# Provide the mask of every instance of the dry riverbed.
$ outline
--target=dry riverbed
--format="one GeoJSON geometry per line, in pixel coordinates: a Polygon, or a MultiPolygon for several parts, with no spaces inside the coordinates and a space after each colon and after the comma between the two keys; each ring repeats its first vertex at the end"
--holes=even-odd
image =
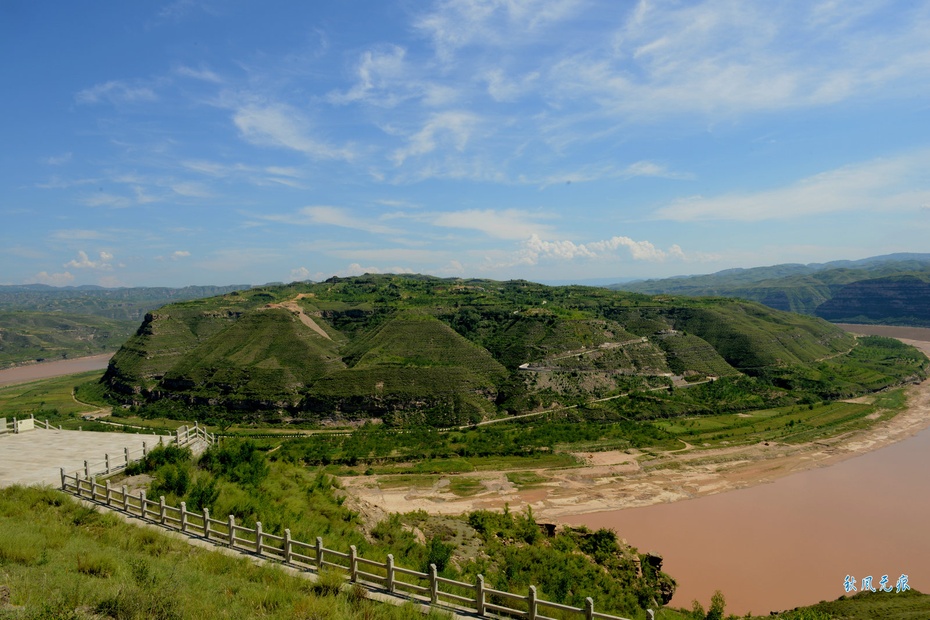
{"type": "MultiPolygon", "coordinates": [[[[378,476],[346,477],[341,480],[346,490],[360,500],[389,512],[406,512],[421,509],[433,514],[458,514],[477,509],[502,509],[506,503],[515,511],[530,505],[538,520],[556,520],[560,517],[676,501],[765,483],[799,471],[828,465],[897,442],[930,426],[930,384],[929,380],[908,388],[908,408],[889,421],[869,429],[804,444],[789,445],[772,442],[715,449],[699,449],[689,445],[673,451],[645,454],[636,450],[581,453],[574,455],[586,465],[565,469],[543,469],[517,474],[513,472],[478,472],[442,477],[428,487],[384,485],[378,476]],[[474,478],[478,491],[466,497],[457,496],[450,487],[453,478],[474,478]]],[[[906,335],[921,337],[926,340],[901,339],[930,355],[930,329],[916,335],[912,330],[906,335]]]]}

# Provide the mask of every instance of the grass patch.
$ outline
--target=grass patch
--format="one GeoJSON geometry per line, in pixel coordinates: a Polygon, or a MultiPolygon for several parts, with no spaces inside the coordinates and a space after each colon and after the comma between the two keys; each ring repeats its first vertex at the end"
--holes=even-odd
{"type": "Polygon", "coordinates": [[[517,471],[507,473],[506,478],[514,485],[521,489],[529,489],[536,488],[549,481],[549,479],[532,471],[517,471]]]}
{"type": "Polygon", "coordinates": [[[450,479],[448,488],[455,496],[463,497],[471,496],[476,494],[484,488],[480,480],[472,477],[466,477],[458,476],[450,479]]]}

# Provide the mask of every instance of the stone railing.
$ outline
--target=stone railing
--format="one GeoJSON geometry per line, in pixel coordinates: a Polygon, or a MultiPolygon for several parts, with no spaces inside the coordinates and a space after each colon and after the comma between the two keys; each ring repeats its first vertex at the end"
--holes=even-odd
{"type": "Polygon", "coordinates": [[[72,473],[73,477],[81,477],[88,479],[95,476],[106,477],[123,471],[131,462],[143,459],[153,447],[173,444],[183,448],[201,442],[209,446],[216,442],[216,437],[195,423],[194,428],[183,426],[167,436],[153,436],[153,444],[150,448],[147,442],[143,442],[140,449],[131,450],[127,447],[115,454],[105,454],[103,460],[94,462],[85,459],[83,469],[72,473]]]}
{"type": "Polygon", "coordinates": [[[486,587],[483,576],[478,575],[474,584],[439,577],[435,564],[431,564],[427,573],[396,566],[392,555],[388,555],[384,563],[359,556],[354,545],[349,548],[348,553],[326,548],[320,536],[312,544],[293,539],[288,528],[279,536],[264,532],[260,522],[251,527],[239,525],[231,514],[226,520],[213,519],[207,508],[202,512],[188,511],[184,502],[177,507],[167,505],[163,495],[156,501],[147,499],[143,490],[133,497],[124,485],[119,489],[113,488],[108,480],[102,485],[95,478],[67,473],[61,468],[61,488],[65,492],[179,532],[239,551],[278,562],[301,570],[319,572],[326,569],[343,573],[349,582],[453,609],[465,610],[480,617],[493,617],[498,614],[535,620],[557,620],[551,614],[558,614],[558,618],[576,618],[610,620],[627,620],[617,616],[594,611],[594,600],[586,597],[584,607],[575,607],[538,598],[536,586],[530,586],[526,596],[486,587]]]}
{"type": "Polygon", "coordinates": [[[0,418],[0,434],[17,434],[23,432],[34,430],[42,425],[48,428],[55,429],[46,422],[36,421],[31,414],[30,417],[19,420],[15,417],[9,423],[5,417],[0,418]]]}

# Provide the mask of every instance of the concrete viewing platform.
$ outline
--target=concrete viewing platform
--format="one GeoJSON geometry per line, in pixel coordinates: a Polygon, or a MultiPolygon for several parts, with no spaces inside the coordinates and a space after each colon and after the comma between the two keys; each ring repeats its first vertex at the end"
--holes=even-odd
{"type": "Polygon", "coordinates": [[[0,435],[0,488],[16,484],[28,485],[45,483],[57,488],[61,485],[60,467],[70,473],[83,470],[85,459],[94,462],[102,462],[107,454],[119,463],[123,463],[125,447],[131,452],[141,451],[144,441],[150,449],[158,444],[158,437],[153,435],[108,432],[49,430],[39,428],[28,432],[0,435]]]}

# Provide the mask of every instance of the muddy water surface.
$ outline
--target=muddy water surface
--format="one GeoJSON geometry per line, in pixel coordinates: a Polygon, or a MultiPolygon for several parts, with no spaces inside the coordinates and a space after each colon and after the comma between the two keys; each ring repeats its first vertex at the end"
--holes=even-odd
{"type": "Polygon", "coordinates": [[[0,385],[6,385],[27,382],[42,379],[96,370],[105,370],[113,353],[104,354],[73,359],[42,363],[0,370],[0,385]]]}
{"type": "MultiPolygon", "coordinates": [[[[597,528],[610,527],[642,551],[654,551],[665,556],[664,569],[680,582],[672,605],[687,607],[697,598],[706,608],[715,589],[724,591],[728,612],[761,614],[834,599],[844,594],[843,583],[846,574],[854,576],[859,587],[863,577],[872,576],[876,585],[886,573],[892,585],[905,573],[913,588],[930,593],[930,428],[914,436],[878,450],[819,469],[809,470],[755,487],[668,504],[562,518],[565,522],[597,528]]],[[[910,331],[904,337],[930,340],[930,330],[910,331]]],[[[850,331],[866,333],[866,326],[849,326],[850,331]]]]}

